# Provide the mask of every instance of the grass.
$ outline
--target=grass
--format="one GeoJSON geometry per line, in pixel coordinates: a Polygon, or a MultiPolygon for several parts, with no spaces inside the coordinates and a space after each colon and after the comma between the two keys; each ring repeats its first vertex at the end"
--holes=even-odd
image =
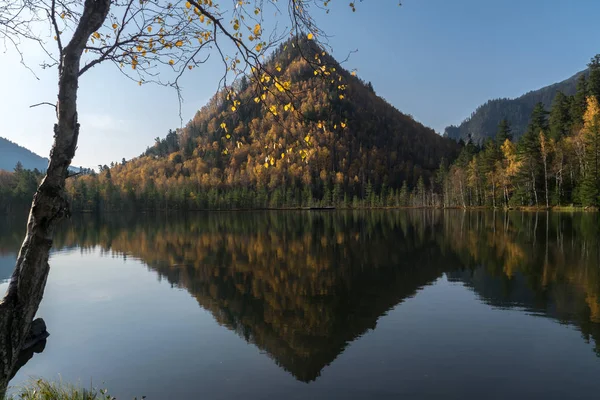
{"type": "Polygon", "coordinates": [[[87,389],[59,382],[52,382],[42,379],[37,379],[29,382],[20,387],[16,388],[13,394],[6,399],[9,400],[114,400],[115,398],[108,394],[106,389],[99,389],[93,388],[87,389]]]}

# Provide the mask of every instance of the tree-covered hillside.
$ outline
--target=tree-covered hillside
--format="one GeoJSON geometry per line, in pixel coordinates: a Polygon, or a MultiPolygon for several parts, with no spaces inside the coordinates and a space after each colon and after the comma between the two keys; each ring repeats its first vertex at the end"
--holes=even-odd
{"type": "Polygon", "coordinates": [[[0,137],[0,170],[12,171],[18,162],[21,162],[23,168],[31,170],[37,169],[40,171],[46,170],[48,163],[48,159],[41,157],[27,149],[16,144],[4,138],[0,137]]]}
{"type": "Polygon", "coordinates": [[[527,93],[515,99],[506,98],[490,100],[476,109],[469,118],[465,119],[459,126],[450,126],[445,129],[445,136],[455,140],[472,141],[476,144],[481,144],[488,138],[494,138],[499,122],[505,119],[510,123],[515,138],[518,138],[526,132],[530,117],[536,104],[541,102],[547,111],[549,110],[557,93],[561,92],[568,96],[575,94],[578,83],[582,76],[588,76],[590,71],[586,70],[580,72],[565,80],[527,93]]]}
{"type": "Polygon", "coordinates": [[[558,91],[549,112],[541,101],[535,105],[531,114],[524,134],[514,141],[509,122],[504,120],[498,125],[495,140],[487,139],[482,147],[468,142],[457,159],[449,169],[443,168],[439,170],[437,192],[422,201],[421,205],[442,204],[446,206],[497,206],[512,207],[528,206],[541,207],[566,206],[600,207],[600,54],[592,58],[588,65],[589,74],[578,77],[576,93],[570,97],[558,91]]]}
{"type": "Polygon", "coordinates": [[[311,41],[293,39],[281,45],[266,64],[267,73],[259,75],[254,71],[219,93],[182,129],[170,132],[164,139],[157,138],[154,144],[140,158],[103,167],[99,174],[82,176],[70,180],[68,187],[76,209],[139,207],[148,209],[165,208],[199,208],[270,207],[310,205],[332,205],[354,199],[364,199],[382,191],[388,194],[405,186],[414,186],[420,178],[428,181],[443,158],[453,159],[459,150],[456,142],[443,137],[396,109],[376,94],[372,87],[341,67],[334,59],[311,41]]]}

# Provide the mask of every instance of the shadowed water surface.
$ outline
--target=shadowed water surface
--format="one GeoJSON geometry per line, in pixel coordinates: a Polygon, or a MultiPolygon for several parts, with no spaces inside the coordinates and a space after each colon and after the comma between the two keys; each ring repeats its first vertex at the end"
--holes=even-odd
{"type": "MultiPolygon", "coordinates": [[[[45,319],[51,335],[42,354],[35,354],[10,383],[17,386],[33,375],[106,387],[120,400],[145,395],[149,398],[261,399],[274,398],[510,398],[597,398],[600,392],[600,253],[597,214],[573,214],[411,211],[370,212],[268,212],[138,216],[73,217],[57,234],[45,296],[38,314],[45,319]]],[[[24,230],[23,218],[4,218],[0,226],[0,280],[9,278],[24,230]]]]}

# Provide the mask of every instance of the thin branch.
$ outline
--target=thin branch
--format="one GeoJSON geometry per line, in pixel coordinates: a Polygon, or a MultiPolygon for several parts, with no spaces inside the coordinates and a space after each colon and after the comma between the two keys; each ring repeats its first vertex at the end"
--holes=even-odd
{"type": "Polygon", "coordinates": [[[56,111],[57,107],[56,104],[53,104],[49,102],[40,102],[42,103],[38,103],[33,105],[28,106],[31,108],[37,107],[43,105],[47,105],[53,107],[56,111]]]}
{"type": "Polygon", "coordinates": [[[59,52],[59,63],[58,65],[59,71],[59,75],[62,69],[63,57],[63,50],[60,33],[57,22],[55,16],[55,0],[52,0],[51,9],[48,13],[55,31],[55,35],[59,52]]]}

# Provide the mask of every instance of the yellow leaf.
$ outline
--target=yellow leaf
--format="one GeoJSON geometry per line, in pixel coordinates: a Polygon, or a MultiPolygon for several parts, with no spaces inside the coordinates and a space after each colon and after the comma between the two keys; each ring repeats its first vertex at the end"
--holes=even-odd
{"type": "Polygon", "coordinates": [[[236,107],[234,106],[232,106],[231,109],[234,113],[236,111],[236,107]]]}
{"type": "Polygon", "coordinates": [[[314,36],[313,35],[312,33],[308,33],[307,38],[309,39],[307,40],[312,40],[314,36]]]}
{"type": "Polygon", "coordinates": [[[339,97],[340,100],[344,99],[345,96],[340,94],[339,97]]]}
{"type": "Polygon", "coordinates": [[[147,29],[148,32],[152,32],[152,27],[150,26],[148,26],[147,29]]]}
{"type": "Polygon", "coordinates": [[[226,136],[226,139],[230,139],[231,137],[230,133],[229,135],[228,133],[226,136]]]}
{"type": "Polygon", "coordinates": [[[264,168],[268,168],[269,166],[270,165],[266,162],[263,164],[264,168]]]}
{"type": "Polygon", "coordinates": [[[260,98],[259,97],[255,97],[254,99],[255,103],[259,103],[260,102],[260,98]]]}
{"type": "Polygon", "coordinates": [[[97,40],[98,39],[100,38],[100,34],[98,32],[94,32],[93,34],[93,38],[94,36],[97,40]]]}
{"type": "Polygon", "coordinates": [[[253,32],[255,36],[259,36],[261,33],[261,26],[260,24],[256,24],[254,28],[253,32]]]}
{"type": "Polygon", "coordinates": [[[190,64],[188,67],[189,70],[192,70],[193,68],[192,64],[191,66],[190,64]]]}
{"type": "Polygon", "coordinates": [[[174,60],[170,59],[172,60],[169,60],[169,63],[168,61],[169,65],[174,65],[174,60]]]}
{"type": "Polygon", "coordinates": [[[192,8],[191,7],[191,3],[188,1],[187,3],[186,1],[185,7],[188,9],[192,8]]]}
{"type": "Polygon", "coordinates": [[[262,44],[260,42],[255,48],[257,52],[260,52],[262,48],[262,44]]]}
{"type": "Polygon", "coordinates": [[[115,23],[113,23],[112,26],[113,29],[117,29],[118,25],[115,23]]]}
{"type": "Polygon", "coordinates": [[[356,76],[357,75],[356,71],[352,71],[351,74],[352,76],[356,76]]]}
{"type": "Polygon", "coordinates": [[[176,47],[182,47],[183,45],[183,41],[180,40],[175,43],[176,47]]]}
{"type": "Polygon", "coordinates": [[[285,154],[283,153],[281,153],[281,159],[284,159],[285,158],[285,154]]]}

